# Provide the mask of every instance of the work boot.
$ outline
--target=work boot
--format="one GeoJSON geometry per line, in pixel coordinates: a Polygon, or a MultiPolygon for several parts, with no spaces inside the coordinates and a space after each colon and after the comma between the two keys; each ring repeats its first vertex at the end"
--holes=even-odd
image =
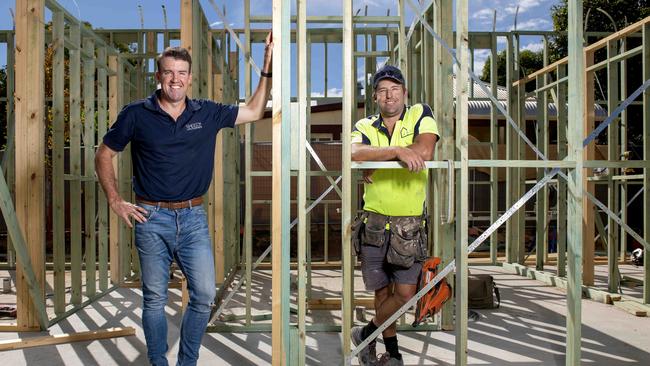
{"type": "MultiPolygon", "coordinates": [[[[376,341],[374,340],[363,349],[357,354],[358,359],[360,365],[365,366],[373,366],[377,365],[376,348],[376,341]]],[[[351,339],[355,347],[362,343],[364,339],[362,336],[363,330],[363,326],[357,326],[352,328],[351,333],[351,339]]]]}
{"type": "Polygon", "coordinates": [[[404,366],[404,364],[403,359],[399,359],[391,357],[389,352],[385,352],[387,353],[383,353],[377,361],[376,365],[379,366],[404,366]]]}

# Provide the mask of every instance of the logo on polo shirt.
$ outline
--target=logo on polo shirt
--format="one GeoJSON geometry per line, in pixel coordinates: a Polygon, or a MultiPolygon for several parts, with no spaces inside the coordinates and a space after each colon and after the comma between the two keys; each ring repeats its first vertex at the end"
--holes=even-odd
{"type": "Polygon", "coordinates": [[[195,123],[187,124],[185,127],[187,131],[190,131],[200,129],[202,128],[202,123],[200,122],[193,122],[195,123]]]}

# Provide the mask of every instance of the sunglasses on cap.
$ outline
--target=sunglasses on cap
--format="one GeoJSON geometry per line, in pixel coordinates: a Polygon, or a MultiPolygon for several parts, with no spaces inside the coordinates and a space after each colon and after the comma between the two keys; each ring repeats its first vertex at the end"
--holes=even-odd
{"type": "Polygon", "coordinates": [[[404,78],[400,70],[396,67],[389,65],[388,64],[374,74],[373,79],[373,88],[377,89],[376,88],[378,84],[381,80],[387,79],[391,79],[396,82],[403,85],[405,83],[404,78]]]}

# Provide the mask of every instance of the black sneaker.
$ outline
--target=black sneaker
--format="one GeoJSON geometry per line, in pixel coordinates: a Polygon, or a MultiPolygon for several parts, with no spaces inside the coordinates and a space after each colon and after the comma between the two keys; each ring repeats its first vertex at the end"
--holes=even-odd
{"type": "MultiPolygon", "coordinates": [[[[374,340],[363,349],[357,354],[358,359],[360,365],[365,366],[374,366],[377,364],[376,347],[376,341],[374,340]]],[[[364,339],[362,336],[363,330],[363,326],[357,326],[352,328],[351,333],[351,337],[352,343],[356,346],[362,343],[364,339]]]]}

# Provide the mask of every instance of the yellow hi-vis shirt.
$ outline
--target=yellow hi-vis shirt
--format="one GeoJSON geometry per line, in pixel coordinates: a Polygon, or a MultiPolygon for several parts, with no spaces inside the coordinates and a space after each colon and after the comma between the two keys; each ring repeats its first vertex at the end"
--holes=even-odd
{"type": "MultiPolygon", "coordinates": [[[[422,214],[426,193],[428,169],[418,172],[410,172],[405,168],[399,169],[377,169],[371,176],[372,184],[364,183],[364,210],[373,212],[388,216],[417,216],[422,214]]],[[[360,120],[356,123],[351,135],[351,143],[361,143],[378,147],[398,146],[405,147],[411,145],[418,134],[431,133],[438,135],[438,128],[430,107],[425,104],[416,104],[412,106],[406,106],[400,118],[396,123],[391,136],[383,122],[381,115],[374,115],[360,120]]]]}

